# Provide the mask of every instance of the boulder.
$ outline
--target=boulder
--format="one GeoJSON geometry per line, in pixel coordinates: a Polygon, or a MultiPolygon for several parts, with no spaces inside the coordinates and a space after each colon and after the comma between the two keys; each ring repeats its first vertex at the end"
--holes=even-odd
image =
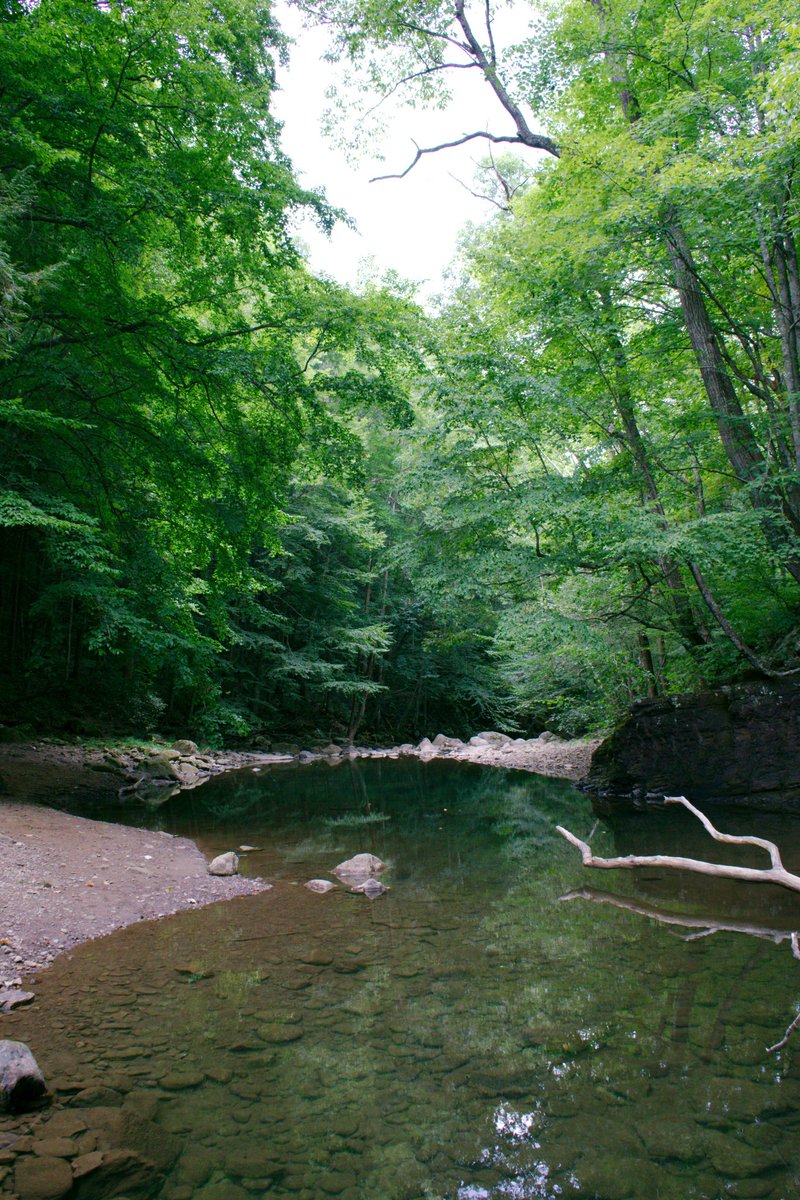
{"type": "Polygon", "coordinates": [[[0,1043],[0,1110],[19,1112],[36,1106],[47,1091],[44,1077],[29,1047],[21,1042],[3,1039],[0,1043]]]}
{"type": "Polygon", "coordinates": [[[144,775],[146,781],[158,781],[173,782],[179,780],[178,772],[170,755],[174,754],[177,760],[178,754],[169,751],[164,753],[156,753],[142,762],[137,769],[139,773],[144,775]]]}
{"type": "Polygon", "coordinates": [[[447,736],[440,733],[433,739],[433,746],[442,751],[450,751],[460,749],[463,744],[459,739],[447,736]]]}
{"type": "Polygon", "coordinates": [[[336,885],[328,880],[320,879],[312,879],[305,883],[305,887],[310,891],[319,894],[325,894],[331,890],[335,889],[336,885]]]}
{"type": "Polygon", "coordinates": [[[597,796],[638,802],[668,795],[685,795],[696,804],[730,803],[763,810],[800,811],[800,684],[767,682],[730,685],[716,691],[644,701],[634,705],[627,720],[595,750],[585,787],[597,796]]]}
{"type": "Polygon", "coordinates": [[[215,857],[208,865],[208,873],[217,876],[232,876],[238,874],[239,860],[238,856],[234,851],[229,851],[215,857]]]}
{"type": "Polygon", "coordinates": [[[476,736],[493,747],[499,747],[511,742],[510,736],[496,731],[479,732],[476,736]]]}
{"type": "Polygon", "coordinates": [[[192,755],[198,753],[198,748],[197,744],[190,740],[186,739],[182,739],[175,741],[172,745],[172,749],[182,755],[192,755]]]}

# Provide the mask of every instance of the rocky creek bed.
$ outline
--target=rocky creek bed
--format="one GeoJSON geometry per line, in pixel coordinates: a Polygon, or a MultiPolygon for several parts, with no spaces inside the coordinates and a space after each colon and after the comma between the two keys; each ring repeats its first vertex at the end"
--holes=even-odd
{"type": "MultiPolygon", "coordinates": [[[[269,891],[131,926],[63,953],[41,977],[35,1003],[2,1017],[2,1033],[34,1046],[53,1098],[42,1111],[0,1119],[0,1195],[28,1200],[156,1200],[362,1200],[509,1200],[572,1196],[582,1200],[718,1200],[722,1197],[785,1199],[796,1193],[800,1161],[800,1058],[791,1044],[774,1056],[766,1053],[795,1012],[796,966],[784,931],[797,928],[797,897],[772,895],[764,886],[743,897],[724,881],[624,877],[616,881],[636,905],[686,908],[710,922],[723,913],[775,930],[775,940],[724,933],[685,942],[677,929],[575,893],[587,880],[573,852],[554,831],[558,822],[585,832],[593,820],[588,799],[563,781],[404,756],[342,765],[227,772],[158,812],[196,826],[205,850],[252,839],[262,849],[251,863],[275,885],[269,891]],[[356,849],[371,850],[385,862],[388,893],[373,902],[341,886],[321,896],[302,887],[356,849]]],[[[668,812],[597,831],[604,851],[626,852],[654,821],[659,842],[681,815],[668,812]]],[[[694,853],[695,823],[687,822],[682,850],[694,853]]]]}

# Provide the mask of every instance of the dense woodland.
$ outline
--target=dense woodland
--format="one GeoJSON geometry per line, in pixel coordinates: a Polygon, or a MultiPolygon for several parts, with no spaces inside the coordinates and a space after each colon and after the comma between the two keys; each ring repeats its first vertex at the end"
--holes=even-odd
{"type": "Polygon", "coordinates": [[[634,699],[793,672],[800,656],[800,212],[800,22],[775,1],[559,0],[530,8],[530,27],[519,45],[498,47],[488,4],[458,0],[297,0],[309,20],[329,27],[333,52],[349,65],[346,109],[374,107],[375,89],[419,106],[420,153],[448,151],[424,144],[425,105],[441,103],[454,71],[480,72],[497,103],[492,133],[453,128],[453,143],[470,138],[486,157],[473,188],[493,201],[493,218],[465,233],[455,282],[435,312],[423,311],[403,283],[372,284],[355,293],[311,274],[290,237],[293,220],[310,211],[325,229],[343,216],[298,184],[271,113],[276,64],[288,49],[263,0],[1,0],[0,38],[0,722],[81,733],[179,731],[209,739],[302,736],[387,741],[489,725],[532,734],[545,727],[570,735],[610,726],[634,699]]]}

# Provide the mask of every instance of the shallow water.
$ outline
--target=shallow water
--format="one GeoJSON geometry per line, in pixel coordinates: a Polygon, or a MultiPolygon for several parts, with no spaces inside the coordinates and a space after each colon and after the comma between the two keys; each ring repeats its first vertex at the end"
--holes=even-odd
{"type": "MultiPolygon", "coordinates": [[[[458,764],[385,761],[230,773],[152,810],[128,810],[128,820],[194,836],[210,854],[246,843],[260,848],[242,860],[246,869],[275,881],[273,891],[126,930],[79,949],[44,973],[34,1008],[5,1019],[6,1035],[28,1041],[60,1096],[117,1144],[139,1150],[166,1171],[166,1182],[139,1184],[137,1194],[176,1200],[235,1200],[266,1195],[277,1200],[473,1200],[571,1196],[613,1200],[717,1200],[730,1196],[787,1200],[800,1194],[800,1040],[771,1055],[765,1048],[781,1038],[800,1001],[800,962],[793,959],[787,933],[800,926],[800,899],[771,888],[657,873],[588,873],[553,828],[560,822],[584,836],[594,823],[587,800],[564,782],[458,764]],[[373,902],[340,889],[320,897],[300,886],[360,850],[387,860],[390,892],[373,902]],[[710,923],[752,927],[699,936],[710,923]]],[[[624,818],[599,828],[593,842],[599,853],[670,851],[710,857],[717,848],[687,815],[624,818]]],[[[789,867],[800,862],[797,822],[762,817],[759,831],[782,841],[789,867]]],[[[757,819],[745,814],[716,814],[719,827],[747,833],[757,819]]]]}

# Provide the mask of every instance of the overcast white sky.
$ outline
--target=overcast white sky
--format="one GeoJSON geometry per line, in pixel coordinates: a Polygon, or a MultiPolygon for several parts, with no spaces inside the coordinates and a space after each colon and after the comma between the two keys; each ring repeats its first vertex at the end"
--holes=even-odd
{"type": "Polygon", "coordinates": [[[372,175],[404,169],[414,156],[414,138],[422,145],[434,144],[480,128],[511,133],[511,124],[477,71],[457,73],[457,101],[446,111],[401,110],[392,121],[389,139],[380,145],[385,161],[377,157],[358,160],[325,138],[320,127],[326,104],[325,89],[342,78],[343,68],[322,61],[327,36],[323,30],[305,30],[299,15],[281,0],[276,7],[283,27],[296,40],[288,70],[281,69],[274,112],[284,124],[283,144],[305,186],[323,187],[331,203],[348,211],[357,224],[357,233],[340,226],[329,240],[309,224],[302,227],[300,237],[309,250],[312,268],[345,283],[356,282],[364,259],[373,259],[379,273],[392,267],[404,277],[423,283],[422,295],[430,296],[440,290],[443,275],[455,252],[458,233],[468,221],[483,221],[495,210],[486,202],[473,198],[458,179],[472,186],[476,163],[487,151],[488,143],[483,141],[423,158],[405,179],[368,183],[372,175]]]}

